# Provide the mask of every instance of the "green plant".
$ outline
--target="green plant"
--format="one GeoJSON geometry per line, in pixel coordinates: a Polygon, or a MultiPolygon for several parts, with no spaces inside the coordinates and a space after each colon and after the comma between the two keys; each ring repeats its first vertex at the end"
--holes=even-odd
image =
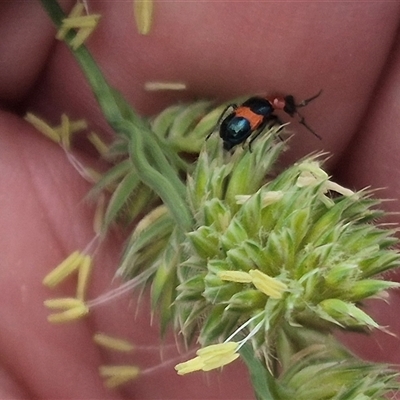
{"type": "MultiPolygon", "coordinates": [[[[397,374],[387,365],[367,363],[355,357],[333,338],[332,333],[336,328],[366,332],[383,328],[359,307],[364,299],[380,295],[398,284],[380,279],[380,274],[399,265],[399,253],[392,248],[397,242],[393,230],[385,229],[374,222],[384,214],[375,207],[380,203],[368,191],[354,192],[331,181],[322,167],[322,156],[312,155],[279,172],[274,164],[289,142],[278,140],[278,127],[273,127],[258,138],[251,153],[247,148],[238,147],[230,154],[222,149],[218,135],[204,139],[214,126],[223,106],[215,108],[209,101],[171,107],[152,120],[139,117],[119,93],[110,87],[85,47],[74,45],[76,33],[68,31],[64,36],[87,78],[106,118],[116,134],[115,141],[101,152],[112,167],[97,181],[92,191],[94,196],[104,191],[112,193],[100,225],[100,234],[106,234],[112,224],[123,222],[128,224],[141,216],[141,220],[133,231],[122,255],[118,272],[125,280],[151,285],[152,306],[159,313],[163,334],[170,327],[181,333],[185,343],[199,342],[202,347],[195,358],[175,367],[180,374],[217,368],[242,357],[248,367],[257,399],[383,399],[387,392],[398,389],[397,374]]],[[[41,0],[55,24],[60,27],[65,16],[55,1],[41,0]]]]}

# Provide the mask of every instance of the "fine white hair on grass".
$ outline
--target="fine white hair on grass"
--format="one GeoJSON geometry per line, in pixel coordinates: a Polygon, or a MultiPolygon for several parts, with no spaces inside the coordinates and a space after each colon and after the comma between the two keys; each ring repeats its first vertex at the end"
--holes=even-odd
{"type": "Polygon", "coordinates": [[[97,252],[99,248],[100,242],[99,243],[100,235],[98,234],[97,233],[85,247],[82,253],[85,254],[94,256],[97,252]]]}
{"type": "Polygon", "coordinates": [[[105,293],[94,299],[87,302],[88,308],[93,308],[121,297],[125,294],[130,292],[137,287],[142,285],[157,269],[157,265],[155,265],[140,274],[136,277],[124,283],[118,287],[105,293]]]}
{"type": "Polygon", "coordinates": [[[89,11],[89,6],[88,2],[89,4],[88,0],[81,0],[82,3],[84,7],[86,13],[88,16],[90,12],[89,11]]]}
{"type": "MultiPolygon", "coordinates": [[[[265,312],[260,312],[262,313],[257,314],[244,323],[229,336],[224,342],[228,342],[230,341],[242,330],[254,320],[264,313],[265,312]]],[[[244,340],[244,342],[251,338],[261,327],[263,322],[262,320],[250,333],[244,340]]]]}
{"type": "Polygon", "coordinates": [[[142,371],[142,375],[146,374],[150,374],[168,366],[173,365],[182,360],[183,357],[187,357],[189,353],[190,354],[194,354],[194,350],[182,355],[180,355],[176,357],[168,359],[157,365],[152,367],[150,367],[142,371]]]}
{"type": "Polygon", "coordinates": [[[78,160],[76,156],[72,154],[69,150],[63,147],[62,147],[64,150],[67,158],[70,163],[75,169],[81,177],[87,181],[87,182],[94,183],[96,182],[96,177],[94,177],[91,170],[87,168],[78,160]]]}

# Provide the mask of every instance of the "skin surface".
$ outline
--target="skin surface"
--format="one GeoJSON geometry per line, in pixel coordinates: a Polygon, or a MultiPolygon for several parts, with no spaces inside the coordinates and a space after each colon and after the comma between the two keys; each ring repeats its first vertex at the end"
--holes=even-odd
{"type": "MultiPolygon", "coordinates": [[[[357,190],[367,186],[386,189],[379,192],[379,197],[395,199],[384,204],[385,210],[400,211],[400,183],[400,73],[399,2],[179,2],[160,1],[155,4],[154,28],[149,36],[139,36],[135,30],[131,2],[90,1],[90,10],[104,16],[88,46],[111,84],[118,88],[141,113],[152,114],[177,101],[204,98],[226,99],[245,94],[293,94],[298,101],[312,96],[322,88],[324,93],[303,111],[308,124],[324,138],[321,142],[294,121],[291,128],[296,134],[285,157],[286,164],[312,151],[324,150],[333,154],[328,163],[335,180],[357,190]],[[148,93],[143,88],[145,81],[185,81],[190,89],[184,93],[148,93]]],[[[133,363],[147,369],[177,355],[165,345],[162,358],[158,348],[139,350],[131,356],[118,356],[93,346],[91,337],[97,330],[128,338],[139,345],[155,345],[159,342],[157,324],[150,325],[146,296],[139,302],[128,296],[94,310],[89,318],[72,324],[54,326],[46,322],[48,311],[41,305],[46,298],[72,295],[74,281],[52,291],[40,285],[44,275],[75,249],[82,249],[92,238],[93,205],[82,200],[89,188],[66,159],[62,149],[44,138],[21,118],[28,109],[57,125],[62,111],[74,119],[86,118],[95,132],[110,132],[78,67],[65,45],[54,40],[55,30],[37,0],[0,2],[0,221],[0,353],[0,398],[85,399],[245,399],[253,397],[245,369],[238,362],[225,368],[223,373],[195,374],[179,378],[169,365],[147,374],[119,391],[105,390],[97,371],[99,365],[109,363],[133,363]]],[[[109,238],[99,254],[88,297],[93,298],[110,289],[122,238],[109,238]]],[[[400,363],[399,339],[381,333],[370,340],[359,336],[350,339],[356,352],[371,359],[400,363]]],[[[382,325],[390,325],[392,332],[400,334],[398,314],[400,295],[393,292],[390,304],[370,304],[371,312],[382,325]]],[[[389,222],[399,222],[399,215],[392,215],[389,222]]],[[[73,3],[65,0],[63,5],[67,11],[73,3]]],[[[399,276],[393,273],[390,278],[397,281],[399,276]]],[[[82,151],[79,157],[90,157],[82,151]]]]}

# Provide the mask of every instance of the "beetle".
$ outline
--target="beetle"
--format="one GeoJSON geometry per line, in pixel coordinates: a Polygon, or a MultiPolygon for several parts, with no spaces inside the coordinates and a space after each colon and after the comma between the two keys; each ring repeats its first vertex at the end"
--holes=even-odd
{"type": "MultiPolygon", "coordinates": [[[[277,110],[282,110],[292,117],[296,115],[300,117],[299,123],[306,127],[311,133],[321,140],[320,136],[306,124],[304,117],[298,112],[298,108],[303,107],[316,98],[322,93],[321,89],[317,94],[296,104],[293,95],[264,97],[258,96],[251,97],[241,104],[231,104],[227,106],[221,115],[217,123],[219,127],[219,134],[223,142],[223,148],[228,151],[238,144],[243,143],[251,136],[249,144],[249,149],[251,152],[251,144],[262,132],[267,125],[283,124],[278,117],[273,113],[277,110]],[[233,110],[227,114],[229,109],[233,110]]],[[[205,138],[208,139],[214,131],[213,131],[205,138]]]]}

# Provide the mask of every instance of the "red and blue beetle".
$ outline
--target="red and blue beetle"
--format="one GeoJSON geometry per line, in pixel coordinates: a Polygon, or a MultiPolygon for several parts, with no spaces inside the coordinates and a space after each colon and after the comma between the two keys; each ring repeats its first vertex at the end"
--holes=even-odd
{"type": "MultiPolygon", "coordinates": [[[[249,144],[249,149],[251,152],[251,144],[262,132],[267,125],[283,124],[279,118],[273,113],[277,110],[282,110],[292,117],[296,115],[300,117],[299,123],[303,125],[312,133],[321,140],[321,137],[308,126],[305,121],[303,116],[298,112],[298,108],[304,107],[310,102],[319,96],[322,92],[322,90],[315,95],[297,104],[292,95],[268,97],[262,97],[256,96],[250,98],[240,105],[234,104],[228,105],[220,117],[217,124],[219,127],[219,134],[223,142],[224,149],[229,151],[235,146],[244,142],[251,136],[249,144]],[[230,108],[234,109],[227,116],[227,113],[230,108]]],[[[213,132],[206,137],[208,139],[213,132]]]]}

